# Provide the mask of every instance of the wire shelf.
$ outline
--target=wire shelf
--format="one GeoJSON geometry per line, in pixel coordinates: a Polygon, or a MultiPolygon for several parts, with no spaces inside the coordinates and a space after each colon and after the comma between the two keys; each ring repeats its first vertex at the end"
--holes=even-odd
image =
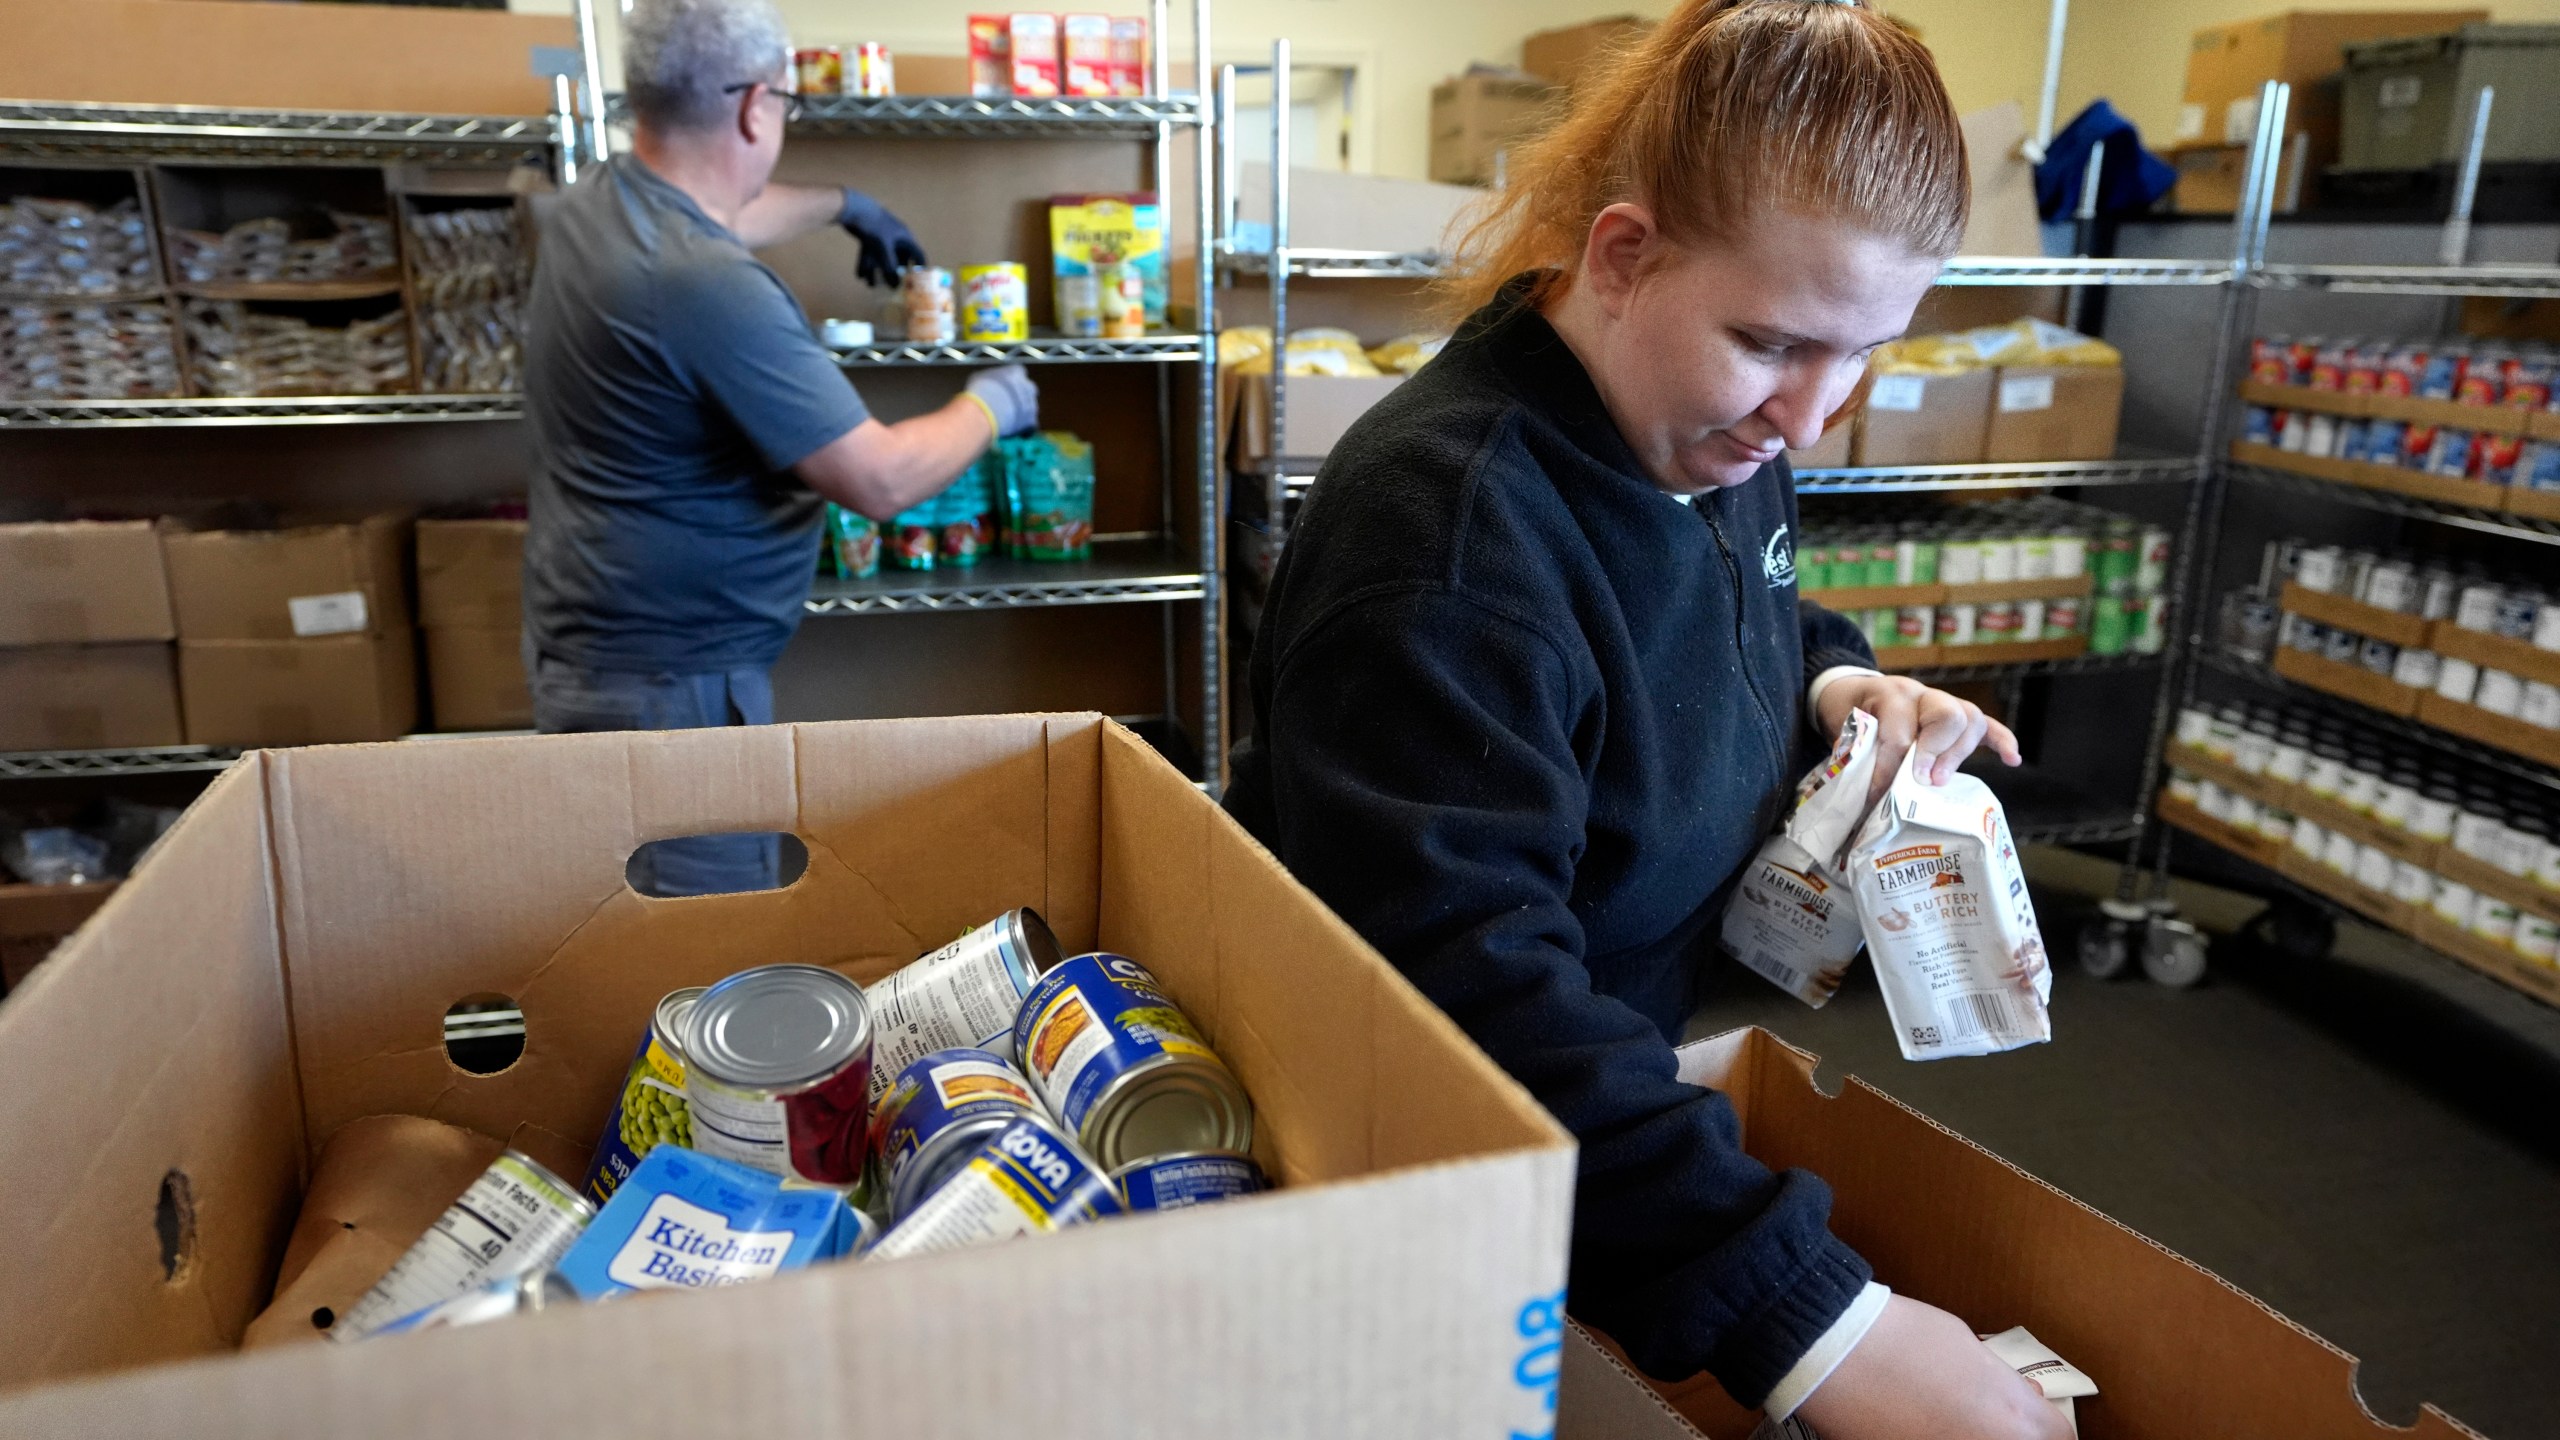
{"type": "Polygon", "coordinates": [[[2560,299],[2560,266],[2483,264],[2442,266],[2322,264],[2266,264],[2252,271],[2251,283],[2263,288],[2320,290],[2335,293],[2428,296],[2464,296],[2560,299]]]}
{"type": "MultiPolygon", "coordinates": [[[[2164,656],[2153,654],[2088,655],[2017,663],[1993,662],[1969,665],[1920,667],[1891,673],[1926,680],[1976,680],[1990,678],[2066,676],[2106,673],[2128,673],[2159,667],[2164,656]]],[[[1814,592],[1809,598],[1820,601],[1820,592],[1814,592]]]]}
{"type": "MultiPolygon", "coordinates": [[[[914,136],[961,139],[974,138],[1151,139],[1159,125],[1199,126],[1207,113],[1196,96],[1137,97],[895,96],[877,97],[811,95],[803,98],[802,114],[791,124],[791,134],[806,136],[914,136]]],[[[617,122],[630,119],[624,95],[608,95],[608,116],[617,122]]]]}
{"type": "Polygon", "coordinates": [[[2209,646],[2201,653],[2200,664],[2213,672],[2282,693],[2349,716],[2370,727],[2449,754],[2453,754],[2516,779],[2560,790],[2560,772],[2508,751],[2474,741],[2410,718],[2394,715],[2293,680],[2266,667],[2209,646]]]}
{"type": "Polygon", "coordinates": [[[74,750],[0,753],[0,780],[59,779],[223,771],[239,759],[240,750],[199,746],[173,746],[130,749],[74,750]]]}
{"type": "Polygon", "coordinates": [[[344,397],[68,400],[37,402],[0,399],[0,429],[62,429],[466,421],[517,419],[523,415],[523,399],[518,393],[462,395],[400,395],[344,397]]]}
{"type": "Polygon", "coordinates": [[[1131,339],[1087,339],[1038,334],[1025,341],[928,343],[884,342],[834,351],[838,363],[848,368],[916,366],[959,366],[1013,363],[1027,364],[1164,363],[1203,360],[1207,350],[1202,336],[1192,334],[1170,334],[1131,339]]]}
{"type": "Polygon", "coordinates": [[[1154,541],[1098,543],[1092,561],[1059,563],[990,558],[975,566],[927,571],[884,570],[877,576],[859,580],[820,580],[814,588],[806,609],[819,617],[952,612],[1194,600],[1205,597],[1205,578],[1189,557],[1178,555],[1154,541]]]}
{"type": "Polygon", "coordinates": [[[2237,272],[2231,263],[2181,259],[2049,259],[2038,257],[1959,257],[1947,260],[1935,283],[1942,286],[2171,286],[2212,287],[2230,284],[2237,272]]]}
{"type": "MultiPolygon", "coordinates": [[[[1350,250],[1303,249],[1289,249],[1287,272],[1291,278],[1425,280],[1441,274],[1442,258],[1434,253],[1350,250]]],[[[1233,275],[1268,277],[1273,267],[1268,253],[1231,252],[1221,257],[1220,265],[1233,275]]]]}
{"type": "Polygon", "coordinates": [[[398,160],[516,164],[537,158],[556,141],[552,116],[476,116],[9,101],[0,103],[0,154],[55,158],[156,156],[161,157],[321,163],[398,160]]]}
{"type": "Polygon", "coordinates": [[[1794,471],[1798,494],[1850,494],[1948,490],[2081,487],[2137,484],[2188,483],[2198,474],[2197,462],[2190,456],[2161,456],[2073,462],[2028,462],[1914,466],[1811,468],[1794,471]]]}
{"type": "Polygon", "coordinates": [[[2356,506],[2406,518],[2543,544],[2560,545],[2560,524],[2498,511],[2434,502],[2274,468],[2229,461],[2223,463],[2227,477],[2255,486],[2356,506]]]}

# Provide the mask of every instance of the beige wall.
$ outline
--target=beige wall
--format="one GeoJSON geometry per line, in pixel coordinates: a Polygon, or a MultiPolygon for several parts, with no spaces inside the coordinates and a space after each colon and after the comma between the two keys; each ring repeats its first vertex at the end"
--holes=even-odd
{"type": "MultiPolygon", "coordinates": [[[[1629,13],[1660,15],[1671,7],[1656,0],[1252,0],[1213,0],[1214,58],[1244,64],[1267,59],[1272,39],[1285,33],[1301,63],[1349,66],[1357,72],[1354,168],[1420,178],[1426,171],[1429,91],[1435,83],[1474,62],[1517,63],[1522,38],[1533,32],[1601,16],[1629,13]]],[[[1919,27],[1937,53],[1958,108],[1967,111],[2014,98],[2032,107],[2041,66],[2044,0],[1897,0],[1890,8],[1919,27]]],[[[966,15],[1004,8],[987,0],[914,0],[855,11],[839,0],[779,0],[795,35],[821,44],[879,39],[896,51],[951,54],[963,49],[966,15]],[[852,18],[865,11],[879,18],[871,24],[852,18]]],[[[517,11],[565,14],[568,0],[512,0],[517,11]]],[[[1175,0],[1176,56],[1187,56],[1187,6],[1175,0]]],[[[1132,14],[1144,10],[1137,0],[1096,0],[1093,9],[1132,14]]],[[[610,15],[614,0],[599,0],[610,15]]]]}
{"type": "MultiPolygon", "coordinates": [[[[2326,0],[2294,6],[2263,0],[2143,0],[2139,4],[2083,2],[2074,6],[2061,89],[2060,114],[2066,118],[2093,99],[2103,95],[2139,127],[2147,143],[2156,149],[2170,143],[2175,135],[2189,39],[2198,28],[2284,12],[2288,8],[2331,10],[2419,10],[2433,8],[2423,0],[2326,0]]],[[[2487,8],[2497,22],[2560,23],[2560,0],[2478,0],[2445,8],[2487,8]]]]}

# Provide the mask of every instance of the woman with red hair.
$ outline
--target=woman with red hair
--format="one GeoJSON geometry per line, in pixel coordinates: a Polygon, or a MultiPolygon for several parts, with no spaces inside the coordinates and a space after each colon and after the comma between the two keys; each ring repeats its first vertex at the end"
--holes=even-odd
{"type": "Polygon", "coordinates": [[[1790,449],[1810,446],[1855,393],[1871,350],[1900,334],[1965,227],[1969,181],[1957,119],[1926,50],[1867,7],[1800,0],[1691,0],[1578,95],[1554,129],[1521,151],[1462,248],[1450,291],[1467,318],[1446,350],[1354,427],[1322,469],[1276,573],[1250,670],[1255,740],[1237,757],[1230,809],[1579,1137],[1570,1305],[1665,1379],[1711,1371],[1741,1403],[1806,1418],[1829,1440],[2061,1436],[2057,1415],[1951,1315],[1889,1292],[1828,1228],[1829,1190],[1810,1173],[1773,1173],[1745,1154],[1726,1098],[1676,1080],[1673,1053],[1731,883],[1783,812],[1794,782],[1857,707],[1880,720],[1879,777],[1915,748],[1936,781],[1983,744],[2014,765],[2015,738],[1968,702],[1877,671],[1858,629],[1796,595],[1790,449]]]}

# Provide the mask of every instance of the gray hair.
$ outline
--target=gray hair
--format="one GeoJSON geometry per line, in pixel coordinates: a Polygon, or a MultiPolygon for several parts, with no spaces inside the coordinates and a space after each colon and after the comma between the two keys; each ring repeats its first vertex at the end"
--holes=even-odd
{"type": "Polygon", "coordinates": [[[625,91],[634,115],[643,123],[670,130],[697,130],[717,125],[732,105],[722,88],[748,81],[772,81],[789,65],[788,30],[771,0],[637,0],[623,20],[625,91]]]}

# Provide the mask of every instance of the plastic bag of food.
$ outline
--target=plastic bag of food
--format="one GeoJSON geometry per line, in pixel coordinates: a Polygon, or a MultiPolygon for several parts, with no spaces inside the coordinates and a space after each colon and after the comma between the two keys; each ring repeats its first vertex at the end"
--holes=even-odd
{"type": "Polygon", "coordinates": [[[1368,351],[1368,359],[1382,373],[1412,375],[1440,353],[1451,337],[1445,334],[1411,334],[1394,339],[1368,351]]]}
{"type": "Polygon", "coordinates": [[[1913,1061],[1988,1054],[2050,1040],[2050,970],[2017,850],[2000,803],[1981,779],[1960,772],[1942,785],[1925,784],[1914,772],[1915,753],[1907,755],[1883,799],[1867,817],[1844,866],[1903,1056],[1913,1061]]]}
{"type": "Polygon", "coordinates": [[[1036,560],[1083,560],[1091,556],[1094,477],[1094,459],[1091,445],[1066,432],[1043,432],[1001,442],[1005,467],[1005,489],[1013,527],[1010,553],[1016,558],[1036,560]]]}
{"type": "Polygon", "coordinates": [[[1723,916],[1720,939],[1727,952],[1751,970],[1812,1007],[1821,1008],[1838,989],[1864,940],[1851,893],[1840,868],[1842,855],[1866,813],[1875,765],[1876,720],[1864,710],[1853,710],[1828,757],[1799,783],[1795,808],[1779,833],[1767,840],[1743,872],[1723,916]]]}

